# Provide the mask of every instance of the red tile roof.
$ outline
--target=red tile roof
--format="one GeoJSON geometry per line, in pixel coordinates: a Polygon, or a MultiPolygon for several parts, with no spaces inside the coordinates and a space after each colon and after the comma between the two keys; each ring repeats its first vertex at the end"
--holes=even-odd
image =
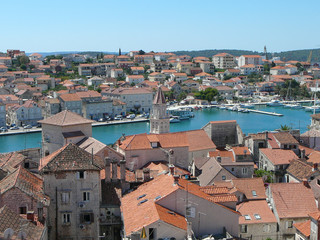
{"type": "Polygon", "coordinates": [[[239,219],[239,224],[249,224],[270,223],[277,223],[277,220],[275,216],[269,207],[266,201],[264,200],[259,200],[257,201],[251,201],[240,203],[237,207],[237,211],[239,211],[242,215],[239,219]],[[249,216],[251,220],[246,220],[244,216],[246,215],[247,215],[249,216]],[[259,217],[254,215],[257,214],[259,215],[259,217]]]}
{"type": "Polygon", "coordinates": [[[94,156],[94,157],[89,153],[85,150],[72,143],[69,143],[51,154],[41,159],[40,160],[39,170],[42,172],[48,172],[71,171],[88,170],[92,170],[101,171],[103,164],[101,160],[94,156]]]}
{"type": "Polygon", "coordinates": [[[311,220],[309,220],[307,221],[293,224],[294,227],[301,233],[305,236],[308,237],[310,237],[311,229],[311,220]]]}
{"type": "Polygon", "coordinates": [[[303,183],[273,183],[269,185],[272,195],[273,200],[275,205],[275,208],[278,214],[279,218],[299,218],[308,217],[308,214],[317,211],[317,207],[312,190],[309,188],[305,187],[303,183]]]}
{"type": "Polygon", "coordinates": [[[81,98],[75,93],[69,93],[67,94],[62,94],[59,96],[62,100],[66,102],[77,101],[81,101],[81,98]]]}
{"type": "Polygon", "coordinates": [[[265,189],[263,180],[261,179],[263,178],[240,178],[238,179],[233,179],[232,181],[234,188],[236,188],[238,191],[243,193],[244,195],[245,193],[246,198],[250,200],[262,199],[266,199],[265,189]],[[256,195],[257,196],[254,196],[253,191],[255,191],[256,195]]]}
{"type": "Polygon", "coordinates": [[[291,150],[275,149],[265,148],[261,148],[260,151],[271,161],[273,165],[279,165],[290,164],[290,161],[296,159],[298,159],[298,156],[291,150]]]}
{"type": "Polygon", "coordinates": [[[53,116],[40,121],[38,123],[45,124],[60,126],[69,126],[83,124],[90,124],[94,122],[94,121],[84,118],[81,116],[77,114],[67,110],[65,110],[53,116]]]}

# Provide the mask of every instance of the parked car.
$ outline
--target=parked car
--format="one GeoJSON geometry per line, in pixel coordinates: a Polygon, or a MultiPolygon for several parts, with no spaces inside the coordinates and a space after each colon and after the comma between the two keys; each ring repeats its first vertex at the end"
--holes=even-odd
{"type": "Polygon", "coordinates": [[[19,127],[15,126],[11,127],[10,126],[10,130],[19,130],[19,127]]]}
{"type": "Polygon", "coordinates": [[[106,117],[106,121],[110,121],[112,119],[110,117],[106,117]]]}
{"type": "Polygon", "coordinates": [[[0,132],[7,132],[7,130],[8,132],[7,127],[0,127],[0,132]]]}
{"type": "Polygon", "coordinates": [[[123,119],[122,115],[118,115],[113,119],[116,120],[122,120],[123,119]]]}
{"type": "Polygon", "coordinates": [[[24,126],[24,129],[31,129],[33,127],[31,125],[28,125],[24,126]]]}
{"type": "Polygon", "coordinates": [[[130,114],[125,118],[130,119],[134,119],[136,117],[135,114],[130,114]]]}
{"type": "Polygon", "coordinates": [[[100,122],[104,122],[104,120],[105,119],[101,118],[97,121],[100,122]]]}

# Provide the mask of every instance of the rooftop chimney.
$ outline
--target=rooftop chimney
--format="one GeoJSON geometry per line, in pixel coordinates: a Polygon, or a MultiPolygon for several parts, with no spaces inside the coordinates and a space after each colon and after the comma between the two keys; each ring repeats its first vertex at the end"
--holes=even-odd
{"type": "Polygon", "coordinates": [[[124,159],[122,160],[120,160],[120,177],[121,181],[125,181],[126,173],[126,160],[124,159]]]}
{"type": "Polygon", "coordinates": [[[174,185],[178,185],[179,179],[179,175],[173,175],[174,181],[174,185]]]}
{"type": "Polygon", "coordinates": [[[300,157],[302,158],[300,159],[305,159],[305,149],[301,150],[301,154],[300,152],[301,156],[300,157]]]}
{"type": "Polygon", "coordinates": [[[106,157],[105,160],[105,182],[110,182],[110,167],[111,159],[108,157],[106,157]]]}
{"type": "Polygon", "coordinates": [[[316,171],[318,170],[318,163],[314,163],[313,165],[313,169],[311,170],[316,171]]]}
{"type": "Polygon", "coordinates": [[[27,214],[27,220],[32,221],[30,222],[34,222],[35,218],[34,211],[28,211],[27,214]]]}
{"type": "Polygon", "coordinates": [[[38,217],[38,221],[43,223],[44,222],[43,209],[43,204],[40,202],[38,202],[37,205],[37,211],[38,217]]]}
{"type": "Polygon", "coordinates": [[[310,188],[310,186],[307,179],[305,178],[301,181],[303,181],[303,185],[308,188],[310,188]]]}
{"type": "Polygon", "coordinates": [[[150,180],[150,169],[148,168],[144,168],[143,171],[143,181],[146,182],[150,180]]]}
{"type": "Polygon", "coordinates": [[[111,161],[112,165],[112,181],[117,181],[117,162],[119,162],[115,159],[114,159],[111,161]]]}
{"type": "Polygon", "coordinates": [[[266,131],[265,134],[266,141],[270,140],[269,139],[268,135],[268,131],[266,131]]]}
{"type": "Polygon", "coordinates": [[[172,175],[174,175],[174,170],[175,166],[173,164],[169,164],[169,171],[170,175],[174,176],[172,175]]]}

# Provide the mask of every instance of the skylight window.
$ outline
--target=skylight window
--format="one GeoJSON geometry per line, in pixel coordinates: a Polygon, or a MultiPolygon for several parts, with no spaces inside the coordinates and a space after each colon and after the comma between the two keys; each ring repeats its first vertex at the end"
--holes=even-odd
{"type": "Polygon", "coordinates": [[[146,194],[142,194],[144,195],[140,195],[137,199],[138,200],[146,196],[146,194]]]}
{"type": "Polygon", "coordinates": [[[246,221],[247,220],[251,220],[251,217],[248,215],[244,215],[246,221]]]}
{"type": "Polygon", "coordinates": [[[156,197],[155,196],[155,201],[160,199],[161,197],[161,195],[160,195],[156,197]]]}
{"type": "Polygon", "coordinates": [[[141,201],[137,204],[140,205],[148,201],[148,199],[145,199],[141,201]]]}
{"type": "Polygon", "coordinates": [[[254,190],[252,190],[252,193],[253,197],[256,197],[257,195],[256,191],[254,190]]]}
{"type": "Polygon", "coordinates": [[[258,214],[254,214],[255,219],[257,220],[261,220],[261,216],[258,214]]]}

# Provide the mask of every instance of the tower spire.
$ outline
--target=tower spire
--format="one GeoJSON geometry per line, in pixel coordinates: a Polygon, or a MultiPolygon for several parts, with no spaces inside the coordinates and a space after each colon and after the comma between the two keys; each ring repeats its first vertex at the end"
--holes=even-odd
{"type": "Polygon", "coordinates": [[[153,103],[153,107],[152,112],[150,119],[150,133],[160,134],[163,133],[168,133],[170,130],[170,119],[166,109],[166,103],[165,99],[161,86],[159,86],[156,93],[153,103]]]}

